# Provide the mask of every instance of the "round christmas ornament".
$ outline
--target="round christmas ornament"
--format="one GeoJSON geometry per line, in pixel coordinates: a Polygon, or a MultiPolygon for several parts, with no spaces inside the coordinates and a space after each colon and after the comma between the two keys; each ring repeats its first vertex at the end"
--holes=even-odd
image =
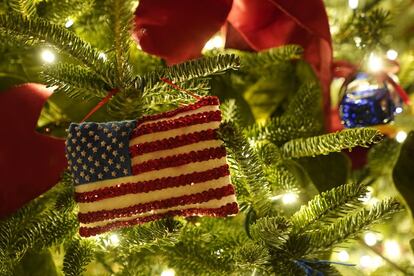
{"type": "Polygon", "coordinates": [[[345,83],[341,92],[342,95],[339,109],[342,122],[346,128],[360,127],[384,124],[388,123],[394,119],[394,115],[402,110],[402,102],[399,96],[389,84],[386,78],[376,75],[372,75],[360,72],[356,74],[345,83]]]}
{"type": "Polygon", "coordinates": [[[62,172],[65,168],[67,164],[65,157],[64,146],[64,141],[40,134],[35,131],[36,124],[43,105],[52,92],[43,85],[30,83],[15,87],[0,93],[0,122],[2,129],[0,139],[0,176],[2,192],[0,194],[0,217],[5,216],[15,211],[23,205],[46,191],[56,184],[62,172]]]}

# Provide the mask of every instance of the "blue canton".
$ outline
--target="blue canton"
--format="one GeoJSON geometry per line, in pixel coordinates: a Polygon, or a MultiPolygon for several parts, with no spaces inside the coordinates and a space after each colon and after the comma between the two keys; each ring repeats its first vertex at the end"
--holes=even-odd
{"type": "Polygon", "coordinates": [[[135,126],[135,121],[121,121],[117,122],[99,123],[89,122],[78,124],[71,124],[69,128],[69,133],[66,142],[66,152],[70,170],[74,178],[76,184],[82,184],[127,176],[131,175],[131,165],[129,151],[129,136],[135,126]]]}

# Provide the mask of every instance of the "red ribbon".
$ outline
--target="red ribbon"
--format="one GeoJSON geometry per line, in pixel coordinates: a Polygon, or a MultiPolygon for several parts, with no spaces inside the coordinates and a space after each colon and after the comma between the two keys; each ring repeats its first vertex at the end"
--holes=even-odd
{"type": "Polygon", "coordinates": [[[107,96],[100,101],[84,118],[80,121],[81,123],[85,121],[93,114],[98,110],[112,98],[115,94],[119,92],[120,91],[116,88],[115,88],[111,90],[110,90],[107,96]]]}

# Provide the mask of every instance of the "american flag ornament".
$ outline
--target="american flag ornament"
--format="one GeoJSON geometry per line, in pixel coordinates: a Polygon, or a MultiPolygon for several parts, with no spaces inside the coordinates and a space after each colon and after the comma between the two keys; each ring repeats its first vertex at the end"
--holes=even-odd
{"type": "Polygon", "coordinates": [[[95,235],[118,228],[131,226],[171,216],[224,216],[236,214],[238,210],[234,188],[230,181],[229,169],[226,159],[226,151],[223,143],[218,137],[217,131],[221,120],[218,97],[201,97],[197,102],[163,113],[143,117],[137,120],[102,123],[90,122],[70,125],[66,148],[69,166],[75,182],[75,199],[79,206],[80,235],[85,237],[95,235]]]}

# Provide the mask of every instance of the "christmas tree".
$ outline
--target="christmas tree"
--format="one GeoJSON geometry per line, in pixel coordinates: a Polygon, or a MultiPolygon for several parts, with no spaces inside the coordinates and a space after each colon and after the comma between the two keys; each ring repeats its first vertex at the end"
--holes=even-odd
{"type": "Polygon", "coordinates": [[[413,4],[410,0],[320,1],[175,0],[5,0],[0,3],[0,119],[3,124],[0,147],[0,275],[414,275],[414,259],[411,251],[413,194],[414,138],[410,94],[414,89],[413,4]],[[136,177],[146,173],[149,178],[138,182],[136,177]]]}

